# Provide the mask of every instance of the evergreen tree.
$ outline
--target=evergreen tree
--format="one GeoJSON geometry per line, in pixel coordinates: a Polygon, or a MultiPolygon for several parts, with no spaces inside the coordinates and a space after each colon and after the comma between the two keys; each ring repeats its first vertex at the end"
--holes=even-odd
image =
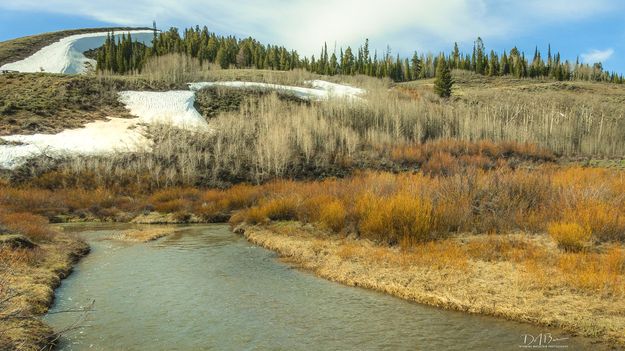
{"type": "Polygon", "coordinates": [[[457,42],[454,43],[453,56],[453,68],[458,69],[460,68],[460,53],[459,48],[457,42]]]}
{"type": "MultiPolygon", "coordinates": [[[[327,44],[322,45],[321,56],[308,58],[299,56],[298,52],[278,46],[263,45],[252,38],[238,39],[232,36],[222,36],[209,32],[207,27],[194,26],[183,30],[181,35],[176,27],[162,33],[155,30],[151,48],[139,42],[133,42],[132,36],[128,34],[117,35],[113,32],[108,34],[104,44],[96,51],[97,71],[109,71],[123,74],[139,72],[149,57],[177,53],[200,59],[200,63],[208,62],[217,64],[225,69],[229,67],[286,70],[301,68],[321,74],[363,74],[381,78],[386,77],[398,81],[435,77],[439,59],[429,54],[421,57],[415,52],[410,59],[398,57],[394,58],[389,47],[380,58],[375,51],[372,59],[367,38],[355,56],[350,46],[344,52],[342,47],[338,58],[335,49],[331,56],[328,55],[327,44]]],[[[514,47],[508,55],[505,50],[500,56],[492,50],[487,55],[482,39],[478,37],[474,44],[472,53],[462,53],[456,43],[448,57],[443,57],[448,69],[464,69],[491,76],[512,74],[517,77],[546,77],[557,80],[593,80],[623,84],[623,75],[605,71],[602,65],[592,65],[576,62],[574,66],[567,61],[562,61],[559,53],[553,54],[549,44],[546,62],[537,47],[530,63],[524,54],[514,47]]]]}
{"type": "Polygon", "coordinates": [[[227,69],[229,66],[228,58],[227,57],[227,53],[224,47],[220,47],[217,52],[217,53],[215,61],[222,69],[227,69]]]}
{"type": "Polygon", "coordinates": [[[337,57],[335,53],[332,53],[330,60],[330,70],[329,74],[332,75],[333,75],[337,74],[338,70],[338,62],[337,57]]]}
{"type": "Polygon", "coordinates": [[[485,64],[485,47],[483,41],[480,37],[478,37],[475,43],[475,72],[479,74],[484,74],[486,65],[485,64]]]}
{"type": "Polygon", "coordinates": [[[341,61],[342,71],[341,69],[342,74],[350,75],[354,73],[354,56],[353,56],[351,47],[348,46],[344,53],[342,63],[341,61]]]}
{"type": "Polygon", "coordinates": [[[422,66],[422,62],[418,55],[419,54],[415,51],[414,53],[411,61],[412,65],[412,79],[416,79],[420,78],[422,66]]]}
{"type": "Polygon", "coordinates": [[[436,72],[436,78],[434,84],[434,90],[436,94],[443,98],[448,98],[451,96],[452,92],[453,81],[449,67],[443,55],[442,55],[437,59],[436,72]]]}

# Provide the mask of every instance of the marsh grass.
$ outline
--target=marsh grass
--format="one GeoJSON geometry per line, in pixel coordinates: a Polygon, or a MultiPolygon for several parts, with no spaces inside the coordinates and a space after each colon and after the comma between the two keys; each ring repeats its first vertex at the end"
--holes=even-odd
{"type": "Polygon", "coordinates": [[[402,298],[440,307],[475,313],[492,315],[509,319],[561,328],[576,334],[595,337],[614,345],[622,345],[625,341],[622,334],[623,322],[619,315],[624,305],[625,253],[621,245],[599,252],[570,253],[559,251],[549,237],[523,234],[473,235],[463,234],[435,241],[418,243],[411,247],[404,248],[375,244],[370,241],[329,235],[310,226],[290,222],[261,227],[246,227],[245,236],[252,242],[277,252],[284,260],[310,270],[322,277],[345,284],[377,290],[402,298]]]}

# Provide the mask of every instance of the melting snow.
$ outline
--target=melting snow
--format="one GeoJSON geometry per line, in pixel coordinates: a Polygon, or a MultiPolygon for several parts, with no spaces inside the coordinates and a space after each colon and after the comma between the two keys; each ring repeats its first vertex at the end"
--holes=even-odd
{"type": "Polygon", "coordinates": [[[190,91],[149,92],[133,92],[129,91],[120,93],[120,100],[125,103],[132,113],[139,117],[130,119],[112,118],[106,121],[97,121],[87,124],[82,128],[68,130],[55,134],[18,135],[0,137],[2,140],[21,143],[21,145],[0,145],[0,168],[14,169],[22,164],[30,158],[42,155],[53,157],[60,157],[66,155],[91,155],[145,150],[151,147],[150,141],[145,135],[144,124],[166,124],[193,130],[208,130],[208,124],[193,106],[195,100],[194,93],[190,91]]]}
{"type": "Polygon", "coordinates": [[[177,127],[190,129],[201,128],[205,128],[207,123],[194,107],[195,95],[193,91],[142,92],[132,91],[120,92],[120,101],[123,102],[132,114],[140,117],[141,122],[149,124],[158,123],[165,124],[169,124],[177,127]]]}
{"type": "Polygon", "coordinates": [[[189,83],[190,89],[196,91],[204,88],[220,86],[234,88],[251,88],[265,90],[274,90],[289,93],[303,99],[314,100],[327,100],[333,97],[357,99],[366,91],[362,89],[320,80],[305,81],[314,88],[310,88],[255,82],[229,81],[213,82],[205,82],[189,83]]]}
{"type": "MultiPolygon", "coordinates": [[[[0,70],[13,70],[21,72],[38,72],[43,71],[51,73],[60,73],[71,74],[84,73],[87,69],[87,63],[95,67],[96,63],[95,60],[89,59],[82,54],[86,51],[97,48],[103,45],[109,32],[91,33],[74,35],[66,37],[43,48],[23,60],[3,65],[0,70]]],[[[131,33],[133,41],[138,41],[150,46],[154,34],[152,30],[134,30],[132,31],[123,31],[115,32],[116,39],[120,38],[122,34],[131,33]]]]}
{"type": "Polygon", "coordinates": [[[354,87],[317,80],[306,82],[314,88],[308,88],[253,82],[209,82],[189,83],[190,91],[145,92],[129,91],[119,93],[120,99],[136,118],[127,119],[117,118],[89,123],[81,128],[68,130],[55,134],[18,135],[0,137],[4,141],[21,143],[17,145],[0,145],[0,168],[15,169],[30,158],[45,155],[52,157],[61,157],[67,155],[90,155],[147,150],[151,148],[151,142],[145,135],[144,125],[157,124],[164,124],[191,130],[210,130],[208,124],[194,107],[195,91],[206,87],[219,86],[238,88],[254,88],[289,92],[303,99],[318,100],[325,100],[335,97],[340,97],[360,100],[365,91],[354,87]]]}

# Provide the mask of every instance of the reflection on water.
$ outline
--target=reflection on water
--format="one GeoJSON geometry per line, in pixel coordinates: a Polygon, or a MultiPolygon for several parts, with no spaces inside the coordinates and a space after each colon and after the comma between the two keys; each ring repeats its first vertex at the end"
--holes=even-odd
{"type": "MultiPolygon", "coordinates": [[[[279,263],[273,253],[250,244],[240,237],[231,233],[225,225],[192,226],[184,229],[174,235],[149,244],[132,244],[101,240],[115,225],[100,225],[96,227],[69,226],[68,230],[81,231],[92,247],[92,252],[78,264],[74,272],[57,291],[57,299],[52,311],[72,309],[95,301],[95,310],[89,316],[84,328],[70,334],[62,340],[61,350],[196,350],[200,349],[243,350],[518,350],[523,341],[522,335],[550,332],[544,329],[496,319],[441,310],[419,305],[367,290],[352,288],[326,281],[279,263]]],[[[70,313],[49,314],[45,319],[58,329],[71,324],[77,316],[70,313]]],[[[568,346],[568,350],[585,349],[580,340],[568,340],[557,344],[568,346]]]]}

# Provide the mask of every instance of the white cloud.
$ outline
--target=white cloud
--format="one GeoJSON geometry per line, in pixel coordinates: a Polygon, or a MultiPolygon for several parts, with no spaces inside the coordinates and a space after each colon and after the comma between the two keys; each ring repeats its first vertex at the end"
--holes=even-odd
{"type": "Polygon", "coordinates": [[[102,21],[130,25],[150,25],[154,18],[161,27],[200,25],[206,24],[213,31],[255,37],[263,41],[295,48],[307,55],[318,52],[325,40],[331,49],[335,41],[339,46],[361,44],[367,37],[371,39],[373,46],[389,44],[394,51],[405,51],[409,49],[433,50],[448,49],[454,41],[469,43],[478,35],[488,39],[499,39],[536,30],[541,24],[577,20],[612,11],[617,7],[624,8],[619,2],[607,0],[595,0],[591,2],[583,0],[347,0],[340,1],[328,0],[243,0],[233,1],[211,0],[94,0],[86,1],[64,0],[2,0],[0,8],[33,11],[43,11],[84,16],[102,21]]]}
{"type": "Polygon", "coordinates": [[[585,63],[596,63],[600,62],[603,63],[608,60],[612,57],[614,53],[614,49],[610,48],[604,50],[591,50],[588,52],[581,54],[582,61],[585,63]]]}

